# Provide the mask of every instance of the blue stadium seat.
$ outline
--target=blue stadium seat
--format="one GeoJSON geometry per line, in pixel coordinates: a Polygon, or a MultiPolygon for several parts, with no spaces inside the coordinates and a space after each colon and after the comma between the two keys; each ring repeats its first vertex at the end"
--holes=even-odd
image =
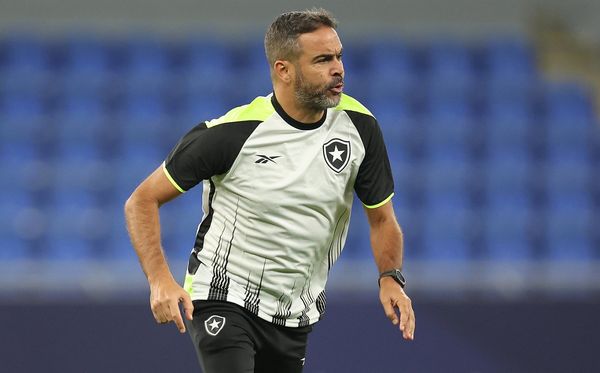
{"type": "Polygon", "coordinates": [[[555,120],[567,123],[574,122],[589,122],[594,115],[592,100],[592,94],[587,87],[574,83],[549,83],[544,86],[544,90],[542,94],[543,104],[546,111],[546,117],[550,120],[555,120]]]}
{"type": "Polygon", "coordinates": [[[452,148],[462,149],[467,153],[471,143],[475,142],[477,137],[476,132],[476,126],[467,113],[462,111],[462,108],[437,108],[432,111],[423,124],[427,146],[431,148],[445,149],[452,148]]]}
{"type": "MultiPolygon", "coordinates": [[[[414,63],[414,59],[412,53],[407,46],[395,39],[375,42],[368,46],[364,56],[366,65],[366,69],[362,75],[365,77],[365,83],[361,90],[368,89],[368,95],[372,103],[375,103],[389,95],[401,97],[402,101],[407,100],[414,94],[419,85],[416,84],[418,80],[415,70],[414,63]]],[[[354,75],[352,71],[348,70],[350,74],[354,75]]]]}
{"type": "Polygon", "coordinates": [[[168,131],[168,123],[169,115],[164,100],[160,97],[152,95],[142,97],[138,96],[130,97],[124,102],[123,110],[116,116],[115,121],[117,129],[117,137],[123,146],[136,146],[136,144],[159,147],[168,131]]]}
{"type": "Polygon", "coordinates": [[[161,207],[161,229],[164,249],[166,254],[169,258],[183,260],[187,259],[194,245],[197,229],[202,217],[201,202],[201,188],[199,185],[197,188],[190,191],[168,204],[161,207]]]}
{"type": "Polygon", "coordinates": [[[535,74],[535,58],[533,49],[528,41],[517,37],[500,37],[486,41],[484,48],[485,56],[486,68],[489,78],[497,80],[509,80],[528,79],[535,74]]]}
{"type": "Polygon", "coordinates": [[[0,246],[3,250],[0,250],[0,262],[5,262],[15,260],[22,260],[27,259],[29,255],[28,251],[29,247],[28,243],[21,239],[17,237],[6,236],[2,236],[0,239],[0,246]]]}
{"type": "Polygon", "coordinates": [[[45,238],[48,244],[41,251],[48,259],[73,260],[91,259],[94,255],[94,243],[107,238],[110,220],[98,202],[97,196],[91,192],[73,188],[68,190],[57,188],[51,192],[50,203],[47,211],[49,218],[48,232],[45,238]]]}
{"type": "Polygon", "coordinates": [[[244,43],[239,43],[232,46],[234,49],[236,72],[232,76],[234,89],[227,90],[227,95],[231,96],[233,102],[238,102],[238,105],[246,103],[258,95],[267,95],[273,90],[270,78],[270,71],[268,62],[267,62],[262,42],[251,41],[244,43]]]}
{"type": "Polygon", "coordinates": [[[377,102],[370,109],[375,116],[380,126],[389,155],[392,160],[397,157],[404,158],[408,158],[414,145],[419,141],[417,127],[418,125],[414,118],[408,105],[404,101],[382,100],[377,102]]]}
{"type": "MultiPolygon", "coordinates": [[[[0,195],[0,221],[3,221],[0,225],[0,236],[10,242],[23,241],[27,239],[32,239],[36,229],[34,218],[29,222],[24,220],[27,216],[28,211],[32,211],[35,207],[35,201],[32,194],[27,191],[18,188],[8,189],[4,184],[8,180],[0,180],[0,185],[3,185],[3,189],[0,195]],[[31,226],[27,225],[31,222],[31,226]]],[[[14,249],[8,248],[6,250],[16,251],[14,249]]],[[[23,243],[20,247],[24,247],[26,243],[23,243]]],[[[10,256],[17,254],[14,251],[10,256]]]]}
{"type": "Polygon", "coordinates": [[[402,204],[396,196],[393,197],[394,207],[397,220],[403,232],[404,250],[404,258],[409,261],[421,259],[423,254],[421,244],[422,214],[417,210],[402,204]]]}
{"type": "Polygon", "coordinates": [[[18,71],[24,71],[33,72],[47,70],[50,66],[50,58],[47,47],[41,39],[32,35],[24,34],[14,33],[6,35],[4,39],[5,59],[4,68],[13,72],[18,71]]]}
{"type": "Polygon", "coordinates": [[[189,122],[179,124],[185,128],[190,128],[194,125],[207,120],[218,118],[227,113],[231,109],[228,105],[228,103],[224,97],[220,96],[202,95],[203,96],[194,95],[190,95],[183,98],[183,102],[180,108],[180,112],[184,118],[191,118],[189,122]]]}
{"type": "Polygon", "coordinates": [[[555,195],[559,196],[569,194],[588,194],[591,190],[594,173],[594,169],[587,162],[583,162],[570,160],[556,160],[558,161],[547,164],[545,174],[545,184],[548,192],[551,196],[555,195]]]}
{"type": "Polygon", "coordinates": [[[231,47],[225,41],[214,38],[206,38],[200,39],[196,36],[186,40],[184,47],[184,70],[188,73],[202,74],[208,79],[215,79],[218,75],[230,72],[235,62],[231,47]]]}
{"type": "Polygon", "coordinates": [[[433,261],[463,261],[470,259],[470,246],[472,223],[473,222],[470,210],[462,209],[447,208],[443,208],[433,209],[423,216],[423,231],[422,235],[423,249],[423,257],[428,260],[433,261]]]}
{"type": "Polygon", "coordinates": [[[373,60],[367,57],[373,46],[358,40],[350,40],[344,43],[342,61],[345,69],[348,73],[348,77],[356,75],[359,76],[372,68],[376,68],[378,64],[372,65],[373,60]]]}
{"type": "Polygon", "coordinates": [[[422,177],[423,170],[418,164],[412,160],[396,158],[391,160],[392,171],[394,179],[395,192],[394,201],[394,205],[406,209],[416,208],[420,206],[421,200],[415,197],[421,193],[423,184],[422,177]]]}
{"type": "Polygon", "coordinates": [[[453,93],[466,95],[470,88],[474,82],[475,74],[472,52],[469,47],[453,40],[444,40],[441,39],[432,41],[428,46],[427,56],[428,72],[428,82],[430,90],[449,94],[453,93]]]}
{"type": "Polygon", "coordinates": [[[157,35],[133,35],[125,43],[125,65],[129,74],[141,74],[145,75],[154,73],[159,74],[169,70],[172,66],[171,54],[169,54],[168,45],[165,41],[160,39],[157,35]]]}
{"type": "Polygon", "coordinates": [[[496,159],[486,163],[486,171],[483,178],[484,192],[488,203],[493,208],[513,207],[519,209],[526,209],[530,207],[532,202],[530,195],[534,184],[534,178],[533,167],[531,163],[516,161],[509,159],[496,159]]]}
{"type": "Polygon", "coordinates": [[[176,76],[169,71],[158,72],[146,71],[142,70],[134,73],[128,73],[120,77],[119,81],[121,89],[124,95],[129,96],[138,97],[150,95],[157,96],[162,96],[166,98],[173,96],[180,89],[175,85],[180,83],[176,80],[176,76]]]}
{"type": "Polygon", "coordinates": [[[37,71],[39,70],[31,71],[25,69],[21,70],[17,69],[14,71],[7,68],[5,69],[0,69],[0,80],[2,83],[0,86],[0,95],[8,96],[13,95],[26,95],[43,97],[52,93],[55,91],[57,83],[57,79],[52,73],[45,70],[37,71]]]}
{"type": "Polygon", "coordinates": [[[471,157],[469,151],[463,144],[457,144],[448,142],[446,143],[440,143],[436,144],[428,143],[425,144],[423,157],[426,162],[434,162],[443,161],[454,162],[452,161],[461,162],[467,162],[471,157]]]}
{"type": "MultiPolygon", "coordinates": [[[[0,221],[3,221],[0,225],[0,261],[11,260],[18,260],[27,259],[30,254],[30,249],[33,243],[38,239],[44,228],[42,219],[35,205],[33,195],[25,190],[14,188],[11,190],[3,190],[0,194],[0,221]]],[[[10,180],[0,179],[0,185],[10,180]]]]}
{"type": "Polygon", "coordinates": [[[397,39],[392,38],[388,40],[378,40],[366,46],[366,52],[364,58],[366,67],[374,75],[378,76],[384,80],[392,79],[393,82],[398,82],[397,78],[412,80],[414,75],[414,64],[412,52],[408,45],[397,39]]]}
{"type": "Polygon", "coordinates": [[[42,192],[48,188],[55,179],[47,162],[39,159],[25,159],[17,157],[6,158],[0,155],[0,161],[2,165],[0,168],[0,193],[12,195],[16,189],[28,193],[34,193],[42,192]]]}
{"type": "Polygon", "coordinates": [[[496,80],[488,80],[481,83],[481,88],[485,89],[483,98],[484,97],[487,103],[492,103],[496,102],[503,106],[509,105],[508,109],[516,104],[520,104],[529,109],[533,109],[536,108],[539,94],[538,93],[538,87],[540,83],[537,81],[523,80],[500,79],[496,80]]]}
{"type": "Polygon", "coordinates": [[[97,97],[83,96],[65,96],[58,113],[53,116],[52,124],[54,137],[53,141],[61,143],[73,143],[96,144],[100,145],[109,141],[112,127],[105,110],[105,106],[101,100],[97,97]]]}
{"type": "Polygon", "coordinates": [[[489,141],[493,141],[497,140],[514,142],[522,140],[529,141],[530,137],[530,132],[534,123],[531,103],[525,100],[519,98],[509,97],[495,97],[491,95],[487,97],[487,105],[484,113],[484,119],[487,124],[487,134],[489,141]]]}
{"type": "Polygon", "coordinates": [[[172,82],[174,70],[173,54],[171,52],[171,46],[156,36],[148,35],[138,35],[130,38],[125,44],[125,48],[123,52],[123,65],[124,69],[120,70],[121,75],[119,81],[123,92],[127,95],[137,96],[152,95],[157,96],[170,94],[174,88],[172,82]]]}
{"type": "Polygon", "coordinates": [[[64,142],[58,142],[55,151],[53,159],[59,163],[63,160],[69,159],[70,160],[74,160],[91,162],[96,161],[94,162],[103,161],[103,155],[99,144],[95,142],[82,142],[78,143],[74,142],[62,141],[64,142]]]}
{"type": "Polygon", "coordinates": [[[0,159],[3,163],[13,165],[23,164],[35,161],[42,161],[44,157],[42,150],[39,145],[32,142],[13,142],[11,143],[3,143],[0,147],[0,159]]]}
{"type": "Polygon", "coordinates": [[[593,258],[592,235],[594,228],[594,214],[589,204],[583,205],[579,202],[572,203],[573,199],[561,201],[561,203],[555,201],[555,205],[550,207],[547,217],[546,236],[545,242],[546,246],[547,257],[552,260],[577,261],[586,261],[593,258]]]}
{"type": "Polygon", "coordinates": [[[436,39],[429,43],[427,54],[429,65],[430,73],[434,75],[447,76],[456,75],[463,76],[469,76],[473,71],[473,64],[471,52],[467,46],[455,40],[436,39]]]}
{"type": "Polygon", "coordinates": [[[159,151],[153,148],[141,149],[130,148],[128,153],[122,153],[113,163],[111,167],[113,171],[111,180],[113,190],[111,200],[118,205],[122,205],[140,183],[158,167],[160,166],[166,156],[159,151]]]}
{"type": "Polygon", "coordinates": [[[99,74],[104,74],[111,69],[111,60],[110,41],[99,39],[96,35],[79,33],[68,35],[65,39],[65,61],[66,69],[71,72],[77,74],[86,74],[90,75],[99,74]]]}
{"type": "Polygon", "coordinates": [[[522,205],[500,205],[494,204],[496,207],[491,207],[486,210],[483,220],[483,233],[486,249],[484,259],[494,261],[516,261],[529,260],[533,259],[533,252],[531,243],[532,235],[532,211],[528,206],[522,205]]]}
{"type": "Polygon", "coordinates": [[[44,99],[41,95],[35,94],[17,94],[5,95],[1,103],[2,115],[5,119],[11,121],[36,119],[47,113],[44,103],[44,99]]]}
{"type": "Polygon", "coordinates": [[[55,161],[52,165],[48,167],[52,175],[53,181],[53,188],[67,191],[75,189],[99,195],[109,191],[113,183],[114,171],[108,162],[97,160],[90,160],[78,158],[66,158],[55,161]]]}
{"type": "Polygon", "coordinates": [[[60,80],[61,85],[60,89],[66,96],[95,95],[101,96],[114,91],[117,82],[115,79],[116,75],[113,69],[114,60],[110,42],[106,40],[101,40],[93,35],[77,34],[67,36],[64,57],[64,70],[60,80]]]}
{"type": "Polygon", "coordinates": [[[348,229],[346,243],[345,247],[340,257],[349,260],[358,259],[366,259],[372,257],[371,251],[368,220],[367,219],[366,214],[363,210],[363,204],[359,199],[355,197],[352,209],[349,228],[348,229]]]}
{"type": "Polygon", "coordinates": [[[127,261],[136,261],[137,257],[127,232],[126,224],[124,214],[124,206],[125,200],[106,206],[106,211],[111,218],[107,244],[107,249],[105,253],[106,259],[110,260],[127,261]]]}
{"type": "Polygon", "coordinates": [[[445,161],[441,160],[434,162],[430,162],[427,167],[423,170],[423,175],[421,188],[423,193],[425,213],[429,214],[434,213],[437,209],[460,210],[467,210],[470,206],[470,196],[469,185],[472,167],[468,162],[445,161]]]}

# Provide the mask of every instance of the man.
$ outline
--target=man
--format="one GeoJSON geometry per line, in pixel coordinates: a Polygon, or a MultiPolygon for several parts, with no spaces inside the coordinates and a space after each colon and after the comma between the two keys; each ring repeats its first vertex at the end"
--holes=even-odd
{"type": "Polygon", "coordinates": [[[336,32],[336,23],[329,13],[321,9],[281,14],[266,32],[265,47],[273,84],[273,93],[232,110],[223,116],[198,125],[182,138],[161,166],[138,187],[126,203],[126,217],[130,236],[151,288],[151,308],[157,323],[174,322],[182,333],[189,330],[204,372],[302,372],[307,336],[314,323],[322,317],[325,306],[325,284],[329,270],[340,254],[346,237],[354,190],[366,207],[374,256],[379,270],[380,299],[385,312],[394,325],[398,324],[405,339],[413,340],[415,320],[410,300],[403,290],[402,263],[402,234],[392,208],[393,182],[386,151],[378,124],[369,111],[357,101],[342,93],[344,77],[341,43],[336,32]],[[203,181],[203,219],[198,229],[183,288],[174,280],[161,249],[158,209],[161,205],[203,181]],[[185,315],[185,325],[178,307],[181,301],[185,315]]]}

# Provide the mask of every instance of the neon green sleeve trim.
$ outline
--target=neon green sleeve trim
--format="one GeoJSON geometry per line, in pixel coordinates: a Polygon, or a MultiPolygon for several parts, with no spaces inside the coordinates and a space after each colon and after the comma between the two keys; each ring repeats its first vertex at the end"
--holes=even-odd
{"type": "Polygon", "coordinates": [[[184,193],[185,193],[185,189],[184,191],[175,181],[171,176],[166,168],[166,165],[164,161],[163,163],[163,170],[165,174],[170,182],[179,192],[184,193]]]}
{"type": "Polygon", "coordinates": [[[369,205],[363,204],[366,208],[373,209],[377,208],[382,206],[391,200],[394,195],[394,193],[392,193],[392,194],[381,202],[375,205],[369,205]]]}
{"type": "Polygon", "coordinates": [[[193,276],[186,272],[183,289],[190,295],[192,294],[192,290],[193,276]]]}
{"type": "Polygon", "coordinates": [[[231,110],[219,118],[208,121],[206,124],[209,128],[223,123],[241,121],[253,120],[264,121],[273,114],[275,110],[271,102],[270,96],[260,96],[256,98],[249,104],[237,107],[231,110]]]}
{"type": "Polygon", "coordinates": [[[337,105],[335,109],[341,111],[345,110],[349,110],[358,112],[369,115],[373,117],[375,116],[363,105],[357,100],[352,97],[345,94],[342,94],[339,104],[337,105]]]}

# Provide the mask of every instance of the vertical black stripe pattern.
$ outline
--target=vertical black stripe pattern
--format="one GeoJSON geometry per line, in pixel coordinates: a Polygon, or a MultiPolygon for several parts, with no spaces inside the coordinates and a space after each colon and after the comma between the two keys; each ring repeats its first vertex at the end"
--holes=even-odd
{"type": "Polygon", "coordinates": [[[339,236],[336,237],[340,223],[347,214],[349,214],[349,210],[345,210],[340,216],[333,231],[334,232],[332,238],[329,249],[328,256],[328,271],[329,271],[337,259],[340,255],[342,250],[342,244],[341,240],[346,229],[346,226],[349,219],[345,219],[340,232],[339,236]]]}
{"type": "Polygon", "coordinates": [[[308,280],[305,283],[303,287],[302,292],[300,297],[305,307],[301,314],[298,318],[299,322],[299,327],[301,327],[309,325],[309,318],[307,314],[310,307],[315,301],[313,296],[310,290],[310,281],[311,277],[309,276],[308,280]]]}
{"type": "Polygon", "coordinates": [[[194,251],[198,252],[201,251],[204,245],[204,240],[205,236],[209,229],[212,222],[213,217],[214,213],[213,202],[214,196],[216,189],[212,179],[209,179],[210,187],[209,197],[208,202],[208,214],[201,223],[197,234],[195,243],[194,247],[194,251]]]}
{"type": "Polygon", "coordinates": [[[260,302],[260,292],[262,287],[262,283],[264,275],[266,263],[266,259],[264,262],[262,271],[258,285],[253,284],[250,280],[250,271],[248,274],[244,306],[248,310],[254,314],[258,315],[259,306],[260,302]]]}
{"type": "Polygon", "coordinates": [[[317,298],[316,302],[317,310],[319,311],[320,315],[320,319],[324,316],[326,305],[326,295],[324,289],[319,295],[317,298]]]}
{"type": "Polygon", "coordinates": [[[226,301],[227,297],[230,280],[227,274],[227,269],[228,261],[235,235],[238,212],[239,204],[239,199],[236,208],[231,237],[226,248],[222,247],[223,239],[223,235],[226,227],[225,224],[219,238],[219,242],[213,258],[213,277],[210,284],[209,293],[207,299],[210,300],[217,300],[226,301]]]}
{"type": "MultiPolygon", "coordinates": [[[[282,294],[279,298],[277,302],[277,307],[276,312],[272,319],[273,324],[281,326],[285,326],[287,320],[291,313],[290,308],[291,310],[292,301],[290,296],[286,294],[282,294]]],[[[295,283],[290,292],[291,295],[294,291],[295,283]]]]}

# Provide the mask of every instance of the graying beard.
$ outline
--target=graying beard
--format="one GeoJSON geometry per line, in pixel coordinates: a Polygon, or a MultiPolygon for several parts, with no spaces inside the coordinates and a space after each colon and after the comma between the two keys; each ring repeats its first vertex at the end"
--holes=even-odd
{"type": "Polygon", "coordinates": [[[297,80],[296,78],[297,88],[295,94],[298,103],[312,110],[323,110],[337,106],[339,100],[332,98],[328,98],[325,93],[326,90],[322,91],[312,92],[308,92],[307,88],[310,88],[304,82],[301,75],[298,75],[297,80]]]}

